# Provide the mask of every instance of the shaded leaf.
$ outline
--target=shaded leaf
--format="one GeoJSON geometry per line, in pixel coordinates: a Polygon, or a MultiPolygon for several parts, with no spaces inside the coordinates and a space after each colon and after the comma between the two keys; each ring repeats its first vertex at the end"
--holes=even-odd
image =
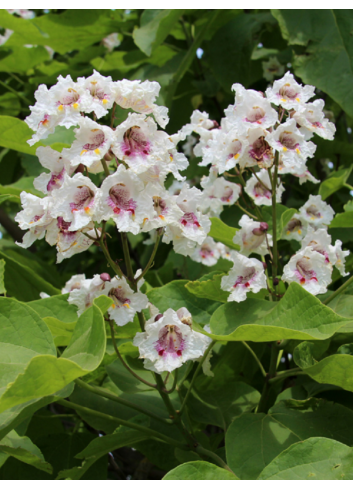
{"type": "Polygon", "coordinates": [[[163,478],[163,480],[239,480],[237,476],[226,470],[208,462],[202,461],[195,461],[193,462],[188,462],[177,467],[166,474],[163,478]]]}

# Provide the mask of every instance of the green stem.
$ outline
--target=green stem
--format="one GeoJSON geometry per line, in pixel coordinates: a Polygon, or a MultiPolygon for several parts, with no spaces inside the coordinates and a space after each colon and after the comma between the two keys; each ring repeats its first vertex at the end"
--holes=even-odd
{"type": "Polygon", "coordinates": [[[134,280],[134,275],[130,256],[128,240],[127,233],[125,232],[121,232],[122,247],[123,249],[124,258],[127,271],[127,277],[133,287],[133,288],[136,293],[137,289],[137,285],[134,280]]]}
{"type": "Polygon", "coordinates": [[[263,376],[266,377],[266,372],[261,362],[254,351],[252,349],[245,341],[242,341],[243,345],[247,348],[255,360],[259,367],[263,376]]]}
{"type": "Polygon", "coordinates": [[[212,459],[220,465],[221,467],[235,475],[234,473],[226,463],[216,454],[215,453],[204,448],[200,445],[198,445],[195,450],[195,451],[201,455],[208,457],[212,459]]]}
{"type": "Polygon", "coordinates": [[[133,423],[129,421],[112,416],[77,404],[70,401],[62,400],[56,402],[58,404],[77,411],[81,411],[82,413],[86,413],[87,415],[99,417],[108,421],[117,423],[118,424],[135,430],[140,431],[151,437],[155,438],[164,442],[175,446],[184,450],[188,450],[191,449],[183,443],[177,441],[159,432],[155,431],[151,429],[138,424],[133,423]]]}
{"type": "Polygon", "coordinates": [[[107,163],[103,157],[101,160],[102,166],[103,166],[106,177],[108,177],[110,174],[109,169],[107,163]]]}
{"type": "Polygon", "coordinates": [[[276,376],[275,378],[269,379],[269,383],[272,384],[276,382],[284,379],[291,376],[304,375],[306,375],[306,373],[299,368],[296,368],[288,370],[281,372],[279,372],[276,376]]]}
{"type": "Polygon", "coordinates": [[[346,183],[345,182],[344,187],[345,187],[351,190],[353,190],[353,186],[350,185],[346,183]]]}
{"type": "Polygon", "coordinates": [[[157,388],[157,385],[149,382],[145,380],[136,374],[127,364],[124,360],[119,351],[116,343],[114,331],[113,321],[109,319],[109,323],[111,331],[111,337],[114,349],[118,357],[122,363],[125,368],[129,371],[131,375],[133,375],[136,379],[152,388],[157,388]]]}
{"type": "Polygon", "coordinates": [[[215,345],[216,341],[215,340],[211,342],[211,343],[205,352],[197,367],[193,376],[186,394],[182,405],[180,409],[180,413],[182,413],[183,409],[184,409],[192,389],[197,376],[202,366],[202,365],[211,349],[215,345]]]}
{"type": "Polygon", "coordinates": [[[258,217],[244,209],[239,203],[240,202],[236,202],[236,205],[245,213],[250,217],[256,220],[258,220],[258,217]]]}
{"type": "Polygon", "coordinates": [[[13,93],[18,97],[24,101],[27,105],[30,105],[30,101],[29,100],[7,84],[0,80],[0,85],[1,85],[9,91],[13,93]]]}
{"type": "Polygon", "coordinates": [[[331,295],[323,301],[323,304],[327,305],[330,302],[336,297],[347,287],[352,283],[353,279],[353,274],[348,280],[331,295]]]}
{"type": "MultiPolygon", "coordinates": [[[[275,279],[277,279],[278,261],[277,237],[276,218],[276,195],[277,175],[279,154],[276,150],[274,166],[274,172],[273,179],[271,179],[271,170],[268,170],[269,176],[271,180],[272,184],[272,213],[273,229],[272,233],[273,239],[273,250],[272,269],[273,285],[275,293],[277,294],[277,287],[275,284],[275,279]]],[[[275,300],[279,300],[278,299],[275,295],[275,300]]]]}
{"type": "Polygon", "coordinates": [[[87,390],[102,397],[106,398],[118,403],[126,406],[130,408],[157,420],[167,424],[171,424],[170,420],[163,418],[157,415],[152,412],[145,409],[136,404],[133,403],[118,396],[103,388],[97,386],[93,386],[77,378],[74,382],[82,388],[87,390]]]}
{"type": "Polygon", "coordinates": [[[176,369],[174,375],[173,384],[170,390],[166,391],[167,394],[169,394],[173,392],[176,388],[178,376],[178,369],[176,369]]]}
{"type": "Polygon", "coordinates": [[[104,242],[104,233],[102,232],[100,240],[99,239],[100,246],[111,268],[112,268],[116,275],[118,275],[121,279],[124,275],[118,264],[113,261],[111,257],[108,249],[105,243],[104,242]]]}
{"type": "Polygon", "coordinates": [[[278,354],[278,350],[273,343],[271,346],[271,356],[270,363],[269,372],[266,376],[265,382],[259,403],[256,412],[259,413],[267,413],[268,409],[268,401],[270,386],[270,380],[276,377],[276,371],[278,354]]]}
{"type": "Polygon", "coordinates": [[[162,232],[160,233],[159,234],[157,230],[157,236],[152,253],[148,262],[145,268],[141,273],[135,280],[136,283],[147,273],[152,266],[153,265],[153,261],[155,257],[158,247],[162,234],[162,232]]]}

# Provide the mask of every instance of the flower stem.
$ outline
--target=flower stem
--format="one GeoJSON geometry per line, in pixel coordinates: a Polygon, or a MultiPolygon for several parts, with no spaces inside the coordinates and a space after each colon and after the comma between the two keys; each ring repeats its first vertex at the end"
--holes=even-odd
{"type": "Polygon", "coordinates": [[[273,378],[268,381],[271,384],[276,383],[274,382],[280,381],[288,377],[293,376],[301,375],[305,375],[307,374],[303,371],[298,367],[298,368],[291,369],[286,371],[280,372],[273,378]]]}
{"type": "MultiPolygon", "coordinates": [[[[272,213],[273,229],[272,233],[273,237],[273,248],[272,269],[273,285],[275,293],[277,294],[277,286],[275,285],[277,276],[278,264],[278,257],[277,240],[276,203],[276,191],[277,175],[279,154],[276,150],[274,168],[274,173],[272,181],[272,213]]],[[[271,180],[271,171],[269,170],[268,172],[271,180]]],[[[275,300],[279,300],[278,299],[275,295],[275,300]]]]}
{"type": "Polygon", "coordinates": [[[276,371],[278,354],[278,350],[273,343],[271,346],[271,355],[269,371],[266,377],[265,382],[259,403],[256,412],[259,413],[267,413],[268,409],[268,402],[270,386],[270,380],[276,377],[276,371]]]}
{"type": "Polygon", "coordinates": [[[157,415],[150,411],[146,410],[140,406],[120,397],[105,389],[97,386],[93,386],[79,379],[76,379],[75,382],[77,385],[84,389],[100,396],[111,400],[118,403],[126,406],[130,408],[157,420],[167,424],[173,423],[169,420],[161,417],[157,415]]]}
{"type": "Polygon", "coordinates": [[[153,261],[155,257],[158,247],[162,235],[162,231],[160,234],[157,230],[157,237],[152,253],[148,262],[145,268],[141,273],[135,280],[135,283],[137,283],[149,270],[152,266],[153,265],[153,261]]]}
{"type": "Polygon", "coordinates": [[[62,400],[56,402],[58,404],[77,411],[80,411],[89,415],[99,417],[108,421],[114,422],[118,424],[135,430],[140,431],[151,437],[164,442],[175,446],[184,450],[188,450],[191,449],[183,443],[177,441],[159,432],[153,430],[142,425],[136,424],[129,421],[106,414],[77,404],[70,401],[62,400]]]}
{"type": "Polygon", "coordinates": [[[127,233],[125,232],[121,232],[121,235],[122,245],[124,257],[127,273],[127,277],[133,287],[133,288],[136,293],[137,289],[137,285],[134,280],[134,275],[130,256],[128,240],[127,233]]]}
{"type": "Polygon", "coordinates": [[[106,177],[110,175],[109,169],[107,163],[103,157],[101,160],[102,166],[103,166],[106,177]]]}
{"type": "Polygon", "coordinates": [[[323,304],[327,305],[330,302],[342,292],[346,287],[352,283],[353,279],[353,274],[348,280],[331,295],[323,301],[323,304]]]}
{"type": "Polygon", "coordinates": [[[110,255],[108,248],[104,242],[104,235],[103,231],[100,240],[99,239],[100,246],[109,264],[115,273],[115,274],[119,276],[120,278],[124,276],[124,275],[118,264],[113,261],[110,255]]]}
{"type": "Polygon", "coordinates": [[[254,351],[252,349],[245,341],[242,341],[243,345],[247,348],[255,360],[258,365],[263,376],[266,377],[266,372],[261,362],[254,351]]]}
{"type": "Polygon", "coordinates": [[[234,473],[226,463],[216,454],[215,453],[204,448],[200,445],[198,445],[195,450],[195,451],[201,455],[203,455],[212,459],[220,465],[221,467],[235,475],[234,473]]]}
{"type": "Polygon", "coordinates": [[[113,321],[109,319],[109,323],[111,331],[111,337],[113,345],[113,346],[118,357],[124,366],[136,379],[152,388],[157,388],[157,384],[153,384],[145,380],[136,374],[127,364],[124,360],[119,351],[116,343],[114,331],[113,321]]]}
{"type": "Polygon", "coordinates": [[[184,409],[192,389],[197,376],[202,366],[202,365],[211,349],[215,345],[216,341],[212,341],[208,348],[206,350],[201,360],[200,360],[198,365],[192,378],[188,389],[181,407],[180,409],[180,413],[182,413],[183,409],[184,409]]]}
{"type": "Polygon", "coordinates": [[[178,376],[178,369],[176,369],[174,375],[173,384],[170,390],[166,391],[167,394],[170,394],[171,393],[176,389],[178,376]]]}

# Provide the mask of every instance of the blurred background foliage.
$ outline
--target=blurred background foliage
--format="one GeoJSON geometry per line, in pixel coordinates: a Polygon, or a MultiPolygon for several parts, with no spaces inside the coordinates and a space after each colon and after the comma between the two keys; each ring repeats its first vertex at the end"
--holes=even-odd
{"type": "MultiPolygon", "coordinates": [[[[5,260],[5,285],[9,295],[25,301],[37,299],[40,291],[52,294],[58,291],[72,274],[85,273],[87,277],[109,270],[100,249],[94,247],[55,266],[56,252],[44,240],[38,241],[28,250],[21,250],[14,242],[22,239],[22,233],[13,219],[19,209],[19,196],[22,190],[40,195],[33,187],[32,180],[43,171],[35,154],[35,146],[31,147],[26,143],[32,132],[23,121],[34,103],[34,93],[39,84],[54,85],[58,75],[89,76],[93,69],[116,80],[123,79],[157,80],[162,87],[157,103],[169,107],[170,121],[166,129],[169,134],[175,133],[188,121],[194,109],[209,112],[211,119],[220,122],[225,108],[234,101],[233,82],[264,92],[270,82],[289,70],[303,83],[317,86],[317,97],[325,100],[326,115],[338,128],[333,142],[314,137],[318,152],[308,165],[314,176],[325,182],[321,187],[310,183],[299,185],[297,177],[286,176],[283,205],[299,208],[307,199],[308,195],[320,193],[342,218],[330,231],[334,239],[342,239],[345,248],[353,246],[353,178],[350,174],[353,154],[352,134],[353,120],[353,10],[193,10],[34,10],[34,18],[26,19],[0,9],[0,83],[0,254],[0,260],[5,260]]],[[[213,270],[175,253],[170,246],[163,244],[158,253],[153,270],[146,277],[151,286],[159,286],[179,277],[194,279],[213,270]]],[[[143,244],[144,236],[131,236],[130,242],[136,267],[145,266],[152,248],[143,244]]],[[[73,129],[60,128],[43,143],[59,150],[73,142],[73,129]]],[[[207,169],[197,166],[197,158],[192,158],[185,174],[196,186],[207,169]]],[[[237,226],[240,213],[233,208],[223,212],[222,219],[231,226],[237,226]]],[[[112,226],[112,253],[117,260],[122,258],[120,243],[112,226]]],[[[281,251],[285,258],[296,250],[297,242],[285,242],[281,251]]],[[[126,116],[126,111],[119,109],[116,114],[118,125],[126,116]]],[[[230,262],[219,262],[215,269],[229,268],[230,262]]],[[[352,260],[348,260],[348,271],[352,270],[352,260]]]]}

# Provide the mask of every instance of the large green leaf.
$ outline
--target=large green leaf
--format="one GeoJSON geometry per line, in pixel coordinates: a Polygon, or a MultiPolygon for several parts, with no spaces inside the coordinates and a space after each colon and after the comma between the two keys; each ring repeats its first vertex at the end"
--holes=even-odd
{"type": "Polygon", "coordinates": [[[259,480],[352,480],[353,476],[353,449],[339,442],[325,438],[315,437],[295,444],[283,452],[266,467],[259,476],[259,480]]]}
{"type": "Polygon", "coordinates": [[[353,211],[349,211],[340,214],[336,214],[329,227],[332,228],[349,228],[353,227],[353,211]]]}
{"type": "Polygon", "coordinates": [[[49,60],[49,54],[47,50],[42,46],[38,46],[29,48],[23,47],[15,47],[11,50],[9,50],[8,55],[0,59],[0,72],[4,72],[11,73],[11,72],[24,74],[30,69],[42,62],[49,60]]]}
{"type": "Polygon", "coordinates": [[[5,294],[6,296],[6,291],[4,278],[5,268],[5,261],[4,259],[0,259],[0,295],[5,294]]]}
{"type": "Polygon", "coordinates": [[[169,308],[176,310],[182,307],[186,307],[192,315],[194,320],[199,323],[205,324],[209,322],[211,315],[220,303],[211,302],[205,299],[200,299],[188,291],[185,286],[189,282],[186,280],[179,280],[171,282],[165,286],[153,289],[147,293],[149,299],[161,312],[165,312],[169,308]]]}
{"type": "Polygon", "coordinates": [[[181,480],[179,481],[188,480],[239,480],[237,476],[226,470],[208,462],[202,461],[196,461],[192,462],[188,462],[177,467],[166,474],[163,478],[163,480],[181,480]]]}
{"type": "Polygon", "coordinates": [[[352,165],[351,167],[340,170],[331,174],[330,177],[322,182],[319,189],[319,193],[323,200],[327,199],[330,195],[342,188],[346,183],[350,175],[352,170],[352,165]]]}
{"type": "Polygon", "coordinates": [[[313,345],[309,342],[305,342],[299,344],[294,351],[294,360],[299,367],[303,369],[303,371],[317,382],[327,384],[332,384],[341,387],[346,390],[353,391],[353,356],[345,354],[338,354],[329,356],[318,362],[314,359],[313,352],[313,345]]]}
{"type": "Polygon", "coordinates": [[[227,246],[232,249],[238,250],[240,249],[239,245],[236,245],[233,241],[235,234],[238,229],[229,226],[222,222],[219,218],[215,217],[211,217],[211,228],[209,234],[209,236],[213,238],[217,241],[221,242],[227,246]]]}
{"type": "Polygon", "coordinates": [[[0,441],[0,453],[6,454],[8,456],[12,456],[24,463],[31,465],[38,469],[52,474],[52,466],[44,460],[43,455],[37,446],[33,444],[29,438],[25,436],[20,436],[14,431],[12,431],[0,441]]]}
{"type": "Polygon", "coordinates": [[[177,21],[184,11],[177,9],[164,9],[160,10],[156,9],[145,9],[141,17],[141,23],[139,28],[135,28],[133,32],[133,38],[136,45],[148,56],[152,55],[152,51],[162,43],[168,35],[177,21]]]}
{"type": "Polygon", "coordinates": [[[222,278],[225,274],[224,273],[220,274],[215,273],[209,274],[210,278],[205,280],[203,276],[199,281],[188,282],[185,286],[189,292],[200,298],[208,299],[212,301],[227,302],[229,292],[223,291],[221,288],[221,282],[222,278]]]}
{"type": "Polygon", "coordinates": [[[95,304],[87,309],[78,320],[69,345],[60,358],[56,358],[55,347],[49,331],[43,320],[30,308],[11,299],[2,299],[3,314],[8,326],[2,328],[6,346],[0,389],[2,396],[0,400],[0,412],[28,401],[53,394],[63,388],[73,380],[96,369],[103,359],[106,342],[104,320],[100,310],[95,304]],[[23,321],[23,317],[29,314],[32,318],[31,329],[23,321]],[[19,333],[20,331],[31,345],[27,347],[19,333]],[[37,350],[33,350],[33,345],[37,345],[37,350]],[[32,341],[35,334],[35,342],[32,341]],[[25,308],[24,312],[21,308],[25,308]]]}
{"type": "Polygon", "coordinates": [[[278,21],[284,38],[291,44],[306,46],[306,53],[296,56],[293,66],[296,75],[300,76],[305,83],[313,85],[328,94],[338,103],[347,114],[353,117],[353,94],[351,90],[353,79],[352,59],[353,45],[351,34],[353,27],[353,13],[350,9],[334,10],[324,9],[320,10],[304,9],[283,9],[271,11],[278,21]]]}
{"type": "Polygon", "coordinates": [[[278,455],[285,449],[297,442],[315,436],[321,436],[334,439],[342,443],[353,444],[353,430],[352,426],[353,412],[347,408],[335,403],[313,398],[305,401],[299,401],[289,400],[280,402],[271,409],[268,414],[262,414],[244,413],[235,419],[226,433],[226,448],[228,464],[241,479],[256,479],[263,469],[278,455]]]}
{"type": "Polygon", "coordinates": [[[242,341],[252,341],[256,342],[273,341],[287,338],[303,340],[310,339],[325,339],[330,337],[350,320],[336,314],[329,308],[323,305],[319,300],[296,283],[292,283],[281,301],[276,303],[256,299],[252,299],[239,303],[234,302],[225,304],[218,308],[213,314],[210,322],[211,332],[210,337],[217,340],[242,341]]]}

